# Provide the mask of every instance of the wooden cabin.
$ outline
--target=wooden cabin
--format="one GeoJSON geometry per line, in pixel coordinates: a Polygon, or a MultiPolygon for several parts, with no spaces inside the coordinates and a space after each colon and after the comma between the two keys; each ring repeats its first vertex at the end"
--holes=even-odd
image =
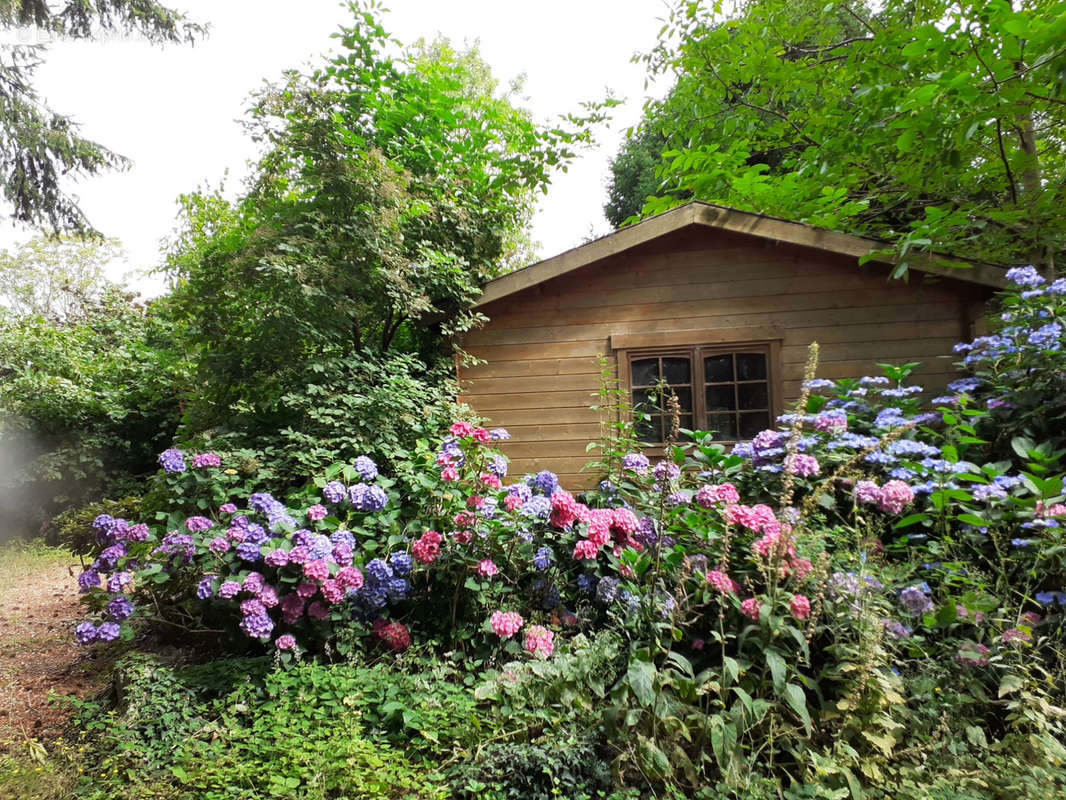
{"type": "Polygon", "coordinates": [[[1003,269],[982,263],[961,270],[930,257],[911,260],[908,281],[890,279],[892,264],[871,261],[860,266],[859,257],[885,247],[881,242],[703,203],[691,203],[489,282],[476,306],[490,321],[461,339],[464,350],[484,363],[457,368],[464,399],[495,427],[508,427],[513,438],[503,446],[517,475],[548,469],[559,474],[564,486],[587,486],[592,477],[579,471],[590,459],[585,446],[600,436],[599,413],[591,409],[601,384],[601,357],[605,357],[637,406],[651,413],[641,433],[651,445],[662,441],[663,417],[656,414],[656,385],[665,380],[682,403],[682,427],[717,431],[721,441],[745,440],[767,426],[800,391],[809,342],[820,343],[819,377],[839,378],[881,374],[877,362],[922,362],[915,379],[934,392],[955,376],[953,344],[972,337],[991,295],[1005,284],[1003,269]]]}

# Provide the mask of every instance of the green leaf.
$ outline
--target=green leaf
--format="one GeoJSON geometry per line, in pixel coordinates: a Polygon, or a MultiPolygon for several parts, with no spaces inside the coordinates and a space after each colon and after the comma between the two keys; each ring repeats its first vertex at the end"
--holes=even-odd
{"type": "Polygon", "coordinates": [[[800,717],[808,734],[812,733],[812,722],[807,707],[806,697],[800,686],[790,683],[785,686],[784,693],[784,698],[793,711],[800,717]]]}
{"type": "Polygon", "coordinates": [[[776,692],[780,694],[785,683],[786,667],[785,662],[780,653],[772,649],[766,649],[764,652],[765,659],[771,673],[773,685],[776,692]]]}
{"type": "Polygon", "coordinates": [[[654,741],[638,733],[638,755],[640,766],[647,776],[656,780],[663,780],[671,776],[673,772],[669,761],[666,755],[654,741]]]}
{"type": "Polygon", "coordinates": [[[1000,698],[1018,691],[1023,687],[1025,682],[1023,677],[1015,674],[1007,674],[1002,679],[1000,683],[997,696],[1000,698]]]}
{"type": "Polygon", "coordinates": [[[632,660],[627,671],[627,681],[638,701],[647,708],[653,704],[655,697],[654,681],[655,677],[655,666],[650,662],[639,660],[632,660]]]}

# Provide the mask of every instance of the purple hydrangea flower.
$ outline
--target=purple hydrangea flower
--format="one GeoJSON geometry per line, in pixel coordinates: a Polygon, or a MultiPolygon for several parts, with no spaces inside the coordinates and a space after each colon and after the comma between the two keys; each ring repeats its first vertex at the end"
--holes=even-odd
{"type": "Polygon", "coordinates": [[[929,613],[934,610],[934,606],[923,590],[921,586],[913,586],[903,589],[900,593],[900,602],[902,606],[912,614],[917,616],[925,613],[929,613]]]}
{"type": "Polygon", "coordinates": [[[334,546],[343,545],[354,551],[356,548],[356,540],[354,535],[350,530],[340,529],[330,534],[330,541],[334,546]]]}
{"type": "Polygon", "coordinates": [[[193,468],[197,468],[217,467],[221,466],[221,459],[219,455],[212,452],[196,454],[193,458],[193,468]]]}
{"type": "Polygon", "coordinates": [[[377,467],[373,460],[364,455],[360,455],[354,461],[353,465],[356,472],[360,474],[364,482],[370,483],[378,477],[379,472],[377,467]]]}
{"type": "Polygon", "coordinates": [[[489,460],[488,467],[488,471],[502,479],[506,477],[508,472],[508,462],[506,458],[500,455],[497,455],[489,460]]]}
{"type": "Polygon", "coordinates": [[[216,579],[214,576],[205,576],[199,583],[196,590],[196,594],[199,599],[204,600],[211,598],[214,594],[214,583],[216,579]]]}
{"type": "Polygon", "coordinates": [[[534,477],[532,484],[532,488],[538,489],[549,498],[559,487],[558,478],[556,474],[547,470],[543,470],[534,477]]]}
{"type": "Polygon", "coordinates": [[[533,497],[531,487],[525,483],[517,483],[506,488],[509,496],[518,497],[523,504],[527,502],[533,497]]]}
{"type": "Polygon", "coordinates": [[[128,572],[116,572],[108,580],[108,591],[113,594],[117,594],[125,591],[125,588],[132,582],[132,575],[128,572]]]}
{"type": "Polygon", "coordinates": [[[629,453],[624,456],[622,464],[623,469],[629,470],[641,475],[646,474],[650,466],[650,463],[647,457],[640,453],[629,453]]]}
{"type": "Polygon", "coordinates": [[[274,623],[269,616],[264,613],[262,614],[256,614],[243,617],[240,626],[241,630],[250,638],[257,639],[261,641],[265,641],[269,638],[274,627],[274,623]]]}
{"type": "Polygon", "coordinates": [[[289,556],[287,551],[279,548],[272,551],[265,556],[265,563],[269,566],[277,568],[286,566],[289,562],[289,556]]]}
{"type": "Polygon", "coordinates": [[[261,557],[260,545],[254,542],[246,541],[237,545],[236,550],[236,554],[241,560],[253,563],[259,561],[261,557]]]}
{"type": "Polygon", "coordinates": [[[181,473],[186,471],[187,467],[185,459],[185,455],[181,450],[172,448],[164,451],[159,455],[158,462],[166,473],[181,473]]]}
{"type": "Polygon", "coordinates": [[[883,622],[886,632],[897,640],[907,639],[912,633],[912,629],[897,620],[884,619],[883,622]]]}
{"type": "Polygon", "coordinates": [[[78,577],[79,592],[86,593],[100,586],[100,574],[92,568],[87,568],[78,577]]]}
{"type": "Polygon", "coordinates": [[[366,564],[364,568],[364,574],[368,576],[372,582],[383,584],[393,577],[393,570],[386,562],[379,558],[375,558],[366,564]]]}
{"type": "Polygon", "coordinates": [[[119,623],[109,621],[101,624],[97,630],[96,637],[96,641],[108,642],[113,641],[119,638],[121,631],[119,623]]]}
{"type": "Polygon", "coordinates": [[[211,529],[214,525],[213,521],[203,516],[194,516],[187,519],[185,525],[188,530],[195,533],[204,532],[211,529]]]}
{"type": "Polygon", "coordinates": [[[523,516],[536,518],[546,520],[550,517],[552,509],[550,498],[538,495],[532,497],[518,508],[518,513],[523,516]]]}
{"type": "Polygon", "coordinates": [[[98,631],[97,626],[90,622],[82,622],[75,628],[75,638],[79,645],[89,645],[97,640],[98,631]]]}
{"type": "Polygon", "coordinates": [[[121,621],[130,617],[133,613],[135,608],[133,604],[127,597],[121,595],[114,598],[109,602],[108,611],[111,618],[116,621],[121,621]]]}
{"type": "Polygon", "coordinates": [[[489,431],[489,436],[492,441],[506,441],[511,439],[511,436],[507,429],[503,428],[496,428],[489,431]]]}
{"type": "Polygon", "coordinates": [[[676,480],[680,475],[680,468],[672,462],[664,460],[657,463],[653,470],[654,477],[658,480],[676,480]]]}
{"type": "Polygon", "coordinates": [[[237,595],[241,590],[241,585],[239,582],[230,580],[222,583],[218,591],[218,596],[224,599],[231,599],[237,595]]]}
{"type": "Polygon", "coordinates": [[[333,481],[326,484],[322,491],[323,496],[326,501],[332,504],[337,504],[343,501],[347,495],[347,491],[343,483],[337,481],[333,481]]]}

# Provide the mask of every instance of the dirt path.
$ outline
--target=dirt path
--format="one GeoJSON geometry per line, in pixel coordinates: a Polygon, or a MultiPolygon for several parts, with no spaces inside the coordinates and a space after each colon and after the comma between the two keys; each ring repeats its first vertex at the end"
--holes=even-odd
{"type": "Polygon", "coordinates": [[[0,751],[33,738],[46,742],[62,735],[70,709],[49,702],[50,693],[85,698],[97,692],[106,684],[107,675],[100,658],[90,649],[80,647],[73,641],[73,628],[85,614],[78,601],[77,586],[74,577],[80,570],[75,561],[53,555],[48,558],[36,558],[26,564],[26,569],[10,576],[0,587],[0,751]]]}

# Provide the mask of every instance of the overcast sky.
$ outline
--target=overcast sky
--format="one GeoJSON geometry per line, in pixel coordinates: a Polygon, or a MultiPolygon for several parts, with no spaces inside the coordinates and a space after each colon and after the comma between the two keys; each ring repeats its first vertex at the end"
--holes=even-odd
{"type": "MultiPolygon", "coordinates": [[[[174,229],[177,195],[225,180],[228,188],[236,190],[255,151],[238,123],[250,92],[285,69],[312,63],[332,48],[331,34],[350,16],[336,0],[307,0],[297,3],[273,0],[175,0],[171,4],[212,27],[208,38],[194,47],[170,46],[163,48],[127,38],[90,42],[54,42],[38,74],[37,89],[52,107],[77,119],[83,134],[132,159],[132,169],[83,180],[74,189],[91,221],[104,233],[122,239],[128,253],[127,263],[115,266],[116,277],[126,270],[150,268],[159,261],[159,242],[174,229]]],[[[627,127],[637,121],[646,94],[662,94],[665,84],[645,91],[643,66],[631,63],[631,55],[653,47],[667,9],[664,0],[544,0],[534,3],[507,0],[391,0],[384,26],[405,44],[440,33],[458,44],[479,42],[481,53],[502,83],[524,73],[526,105],[542,122],[577,109],[582,101],[602,98],[608,87],[627,102],[616,110],[611,128],[600,132],[598,147],[555,178],[535,217],[533,231],[542,257],[548,257],[610,230],[602,214],[608,159],[615,153],[627,127]]],[[[28,235],[7,223],[0,231],[0,247],[9,247],[28,235]]],[[[140,279],[134,283],[149,293],[159,292],[160,282],[140,279]]]]}

